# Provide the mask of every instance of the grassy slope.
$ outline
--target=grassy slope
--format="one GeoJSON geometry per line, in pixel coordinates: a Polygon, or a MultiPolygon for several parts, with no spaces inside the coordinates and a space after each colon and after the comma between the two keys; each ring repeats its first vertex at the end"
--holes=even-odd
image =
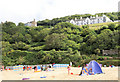
{"type": "Polygon", "coordinates": [[[104,23],[92,24],[89,25],[89,28],[92,29],[96,30],[101,28],[102,26],[106,26],[112,23],[117,24],[119,23],[117,22],[108,22],[104,23]]]}
{"type": "MultiPolygon", "coordinates": [[[[89,24],[89,28],[95,30],[99,29],[103,26],[106,26],[112,23],[117,24],[119,23],[117,22],[107,22],[105,23],[101,23],[93,24],[89,24]]],[[[81,27],[81,26],[80,25],[80,27],[81,27]]]]}

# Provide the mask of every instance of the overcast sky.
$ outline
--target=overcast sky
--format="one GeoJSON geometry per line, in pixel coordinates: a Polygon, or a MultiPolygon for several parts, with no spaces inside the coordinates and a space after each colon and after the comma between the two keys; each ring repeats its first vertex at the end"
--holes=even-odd
{"type": "Polygon", "coordinates": [[[63,17],[69,15],[80,14],[84,14],[88,13],[92,14],[104,12],[117,12],[118,10],[118,1],[120,1],[120,0],[0,0],[0,22],[5,22],[7,19],[7,21],[11,21],[17,24],[17,23],[21,22],[25,23],[33,20],[34,19],[39,20],[50,19],[58,17],[63,17]]]}

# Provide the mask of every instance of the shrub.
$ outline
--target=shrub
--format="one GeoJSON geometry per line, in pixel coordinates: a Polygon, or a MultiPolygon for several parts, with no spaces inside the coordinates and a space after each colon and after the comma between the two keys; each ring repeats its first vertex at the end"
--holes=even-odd
{"type": "Polygon", "coordinates": [[[120,61],[118,60],[106,60],[102,61],[98,61],[99,64],[100,62],[100,64],[109,66],[110,65],[120,66],[120,61]]]}

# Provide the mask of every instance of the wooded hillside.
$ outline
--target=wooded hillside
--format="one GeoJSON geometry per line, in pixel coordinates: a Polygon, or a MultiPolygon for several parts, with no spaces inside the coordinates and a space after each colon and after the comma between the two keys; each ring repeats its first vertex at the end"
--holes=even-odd
{"type": "MultiPolygon", "coordinates": [[[[105,50],[116,49],[120,48],[119,42],[120,38],[119,36],[120,34],[120,24],[112,23],[109,24],[105,26],[103,24],[100,29],[92,30],[94,29],[89,29],[89,26],[87,25],[82,26],[82,28],[80,27],[67,22],[64,22],[68,19],[69,19],[81,16],[79,15],[71,15],[73,16],[68,16],[60,18],[56,18],[52,20],[48,20],[38,21],[38,25],[40,26],[34,27],[30,27],[26,26],[25,27],[23,23],[19,23],[16,27],[15,23],[11,22],[6,22],[2,24],[2,61],[5,66],[7,65],[26,64],[38,64],[57,63],[68,63],[71,61],[72,61],[74,65],[81,65],[84,63],[88,62],[93,59],[97,60],[100,58],[97,56],[101,56],[102,54],[102,50],[105,50]]],[[[105,13],[103,14],[110,15],[109,17],[113,20],[119,19],[118,18],[120,13],[116,12],[112,12],[114,13],[105,13]]],[[[87,14],[85,15],[81,15],[85,17],[90,16],[91,15],[87,14]]],[[[99,14],[97,15],[102,15],[100,14],[99,14]]]]}

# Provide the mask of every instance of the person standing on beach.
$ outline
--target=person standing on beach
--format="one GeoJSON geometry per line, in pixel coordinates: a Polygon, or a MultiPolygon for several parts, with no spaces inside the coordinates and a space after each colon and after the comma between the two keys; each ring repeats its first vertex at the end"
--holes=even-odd
{"type": "Polygon", "coordinates": [[[68,71],[68,76],[70,73],[70,69],[71,71],[70,66],[70,65],[67,67],[68,71]]]}
{"type": "Polygon", "coordinates": [[[53,67],[55,63],[53,63],[52,66],[53,67]]]}
{"type": "Polygon", "coordinates": [[[72,67],[72,62],[70,62],[70,66],[72,67]]]}
{"type": "Polygon", "coordinates": [[[2,66],[1,69],[1,71],[4,71],[4,66],[2,66]]]}
{"type": "Polygon", "coordinates": [[[23,66],[23,71],[25,71],[25,66],[23,66]]]}

